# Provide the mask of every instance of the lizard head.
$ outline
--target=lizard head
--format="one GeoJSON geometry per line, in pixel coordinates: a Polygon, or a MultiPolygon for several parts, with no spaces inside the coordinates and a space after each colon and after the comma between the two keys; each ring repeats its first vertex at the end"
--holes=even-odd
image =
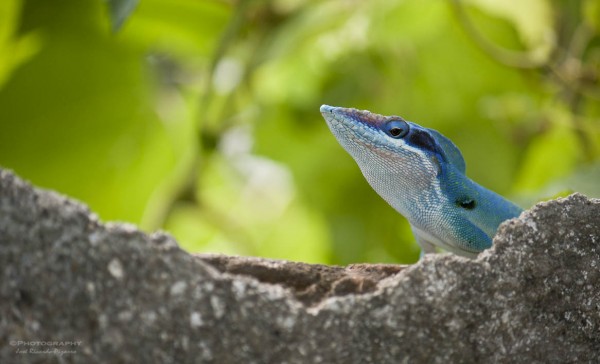
{"type": "Polygon", "coordinates": [[[323,105],[320,110],[330,129],[340,144],[355,160],[368,180],[376,191],[380,192],[371,179],[380,180],[393,178],[394,183],[399,183],[409,190],[413,187],[435,182],[436,177],[442,172],[444,165],[453,165],[459,172],[464,173],[465,167],[464,159],[456,146],[448,139],[436,131],[405,120],[398,116],[385,116],[361,110],[323,105]]]}
{"type": "MultiPolygon", "coordinates": [[[[446,203],[449,195],[443,190],[445,186],[442,181],[448,173],[464,173],[464,160],[458,148],[449,140],[436,131],[405,120],[398,116],[385,116],[361,110],[323,105],[320,110],[333,134],[341,145],[355,160],[366,179],[375,191],[395,209],[407,218],[415,230],[429,231],[440,230],[431,228],[444,222],[437,221],[437,216],[444,216],[440,210],[451,205],[446,203]]],[[[440,242],[436,245],[442,245],[447,238],[430,236],[427,240],[440,242]]]]}

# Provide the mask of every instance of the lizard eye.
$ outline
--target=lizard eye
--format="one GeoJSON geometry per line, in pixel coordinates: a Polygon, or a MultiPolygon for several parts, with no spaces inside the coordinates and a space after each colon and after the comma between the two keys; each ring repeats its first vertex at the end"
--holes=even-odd
{"type": "Polygon", "coordinates": [[[469,210],[471,210],[475,208],[476,206],[476,201],[470,198],[464,198],[457,200],[456,203],[459,207],[469,210]]]}
{"type": "Polygon", "coordinates": [[[409,126],[408,125],[405,121],[401,120],[393,120],[388,122],[385,126],[385,132],[390,136],[393,138],[398,139],[403,137],[407,134],[409,130],[409,126]]]}

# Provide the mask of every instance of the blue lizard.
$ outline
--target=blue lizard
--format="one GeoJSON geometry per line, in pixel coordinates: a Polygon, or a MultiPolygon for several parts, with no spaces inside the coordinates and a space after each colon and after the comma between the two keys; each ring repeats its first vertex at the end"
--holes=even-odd
{"type": "Polygon", "coordinates": [[[405,120],[398,116],[384,116],[361,110],[324,105],[319,108],[330,129],[341,145],[355,160],[367,181],[378,194],[409,221],[414,235],[422,250],[421,255],[434,252],[436,246],[460,255],[472,258],[492,245],[492,239],[499,225],[504,221],[518,216],[522,209],[499,195],[477,184],[465,175],[465,162],[459,149],[447,138],[438,132],[405,120]]]}

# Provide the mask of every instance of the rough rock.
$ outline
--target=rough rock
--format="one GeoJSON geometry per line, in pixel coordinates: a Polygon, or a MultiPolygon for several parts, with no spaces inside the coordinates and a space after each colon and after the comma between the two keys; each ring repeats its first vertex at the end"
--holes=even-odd
{"type": "Polygon", "coordinates": [[[218,269],[220,272],[248,276],[264,283],[277,284],[289,289],[296,299],[307,306],[315,305],[329,297],[375,292],[380,281],[397,273],[407,267],[402,265],[380,264],[353,264],[346,267],[319,265],[261,258],[203,254],[197,254],[198,258],[218,269]]]}
{"type": "Polygon", "coordinates": [[[0,171],[0,363],[104,362],[303,363],[525,362],[529,363],[600,362],[600,201],[579,194],[538,205],[502,225],[494,241],[494,247],[472,260],[448,254],[429,255],[413,266],[367,265],[332,267],[264,259],[188,254],[166,233],[145,234],[127,224],[103,224],[83,205],[58,194],[33,188],[9,172],[0,171]]]}

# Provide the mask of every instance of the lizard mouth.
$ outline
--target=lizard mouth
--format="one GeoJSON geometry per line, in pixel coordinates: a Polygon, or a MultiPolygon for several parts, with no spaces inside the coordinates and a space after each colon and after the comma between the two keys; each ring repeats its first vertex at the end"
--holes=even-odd
{"type": "Polygon", "coordinates": [[[337,107],[326,105],[322,105],[320,111],[327,123],[330,129],[339,142],[351,155],[356,156],[357,153],[362,153],[367,150],[369,155],[373,156],[378,155],[387,157],[394,154],[390,139],[384,136],[380,126],[386,123],[390,118],[395,119],[399,117],[388,117],[373,113],[369,111],[351,108],[337,107]]]}
{"type": "Polygon", "coordinates": [[[379,115],[351,108],[336,107],[327,105],[322,105],[320,109],[321,113],[334,135],[342,145],[348,144],[351,140],[353,145],[359,145],[373,150],[373,146],[371,142],[376,136],[378,129],[374,124],[374,117],[379,115]]]}
{"type": "Polygon", "coordinates": [[[373,113],[369,111],[350,108],[337,107],[326,105],[322,105],[319,109],[327,121],[330,117],[339,121],[351,121],[362,124],[371,128],[380,129],[380,126],[387,121],[389,117],[373,113]]]}

